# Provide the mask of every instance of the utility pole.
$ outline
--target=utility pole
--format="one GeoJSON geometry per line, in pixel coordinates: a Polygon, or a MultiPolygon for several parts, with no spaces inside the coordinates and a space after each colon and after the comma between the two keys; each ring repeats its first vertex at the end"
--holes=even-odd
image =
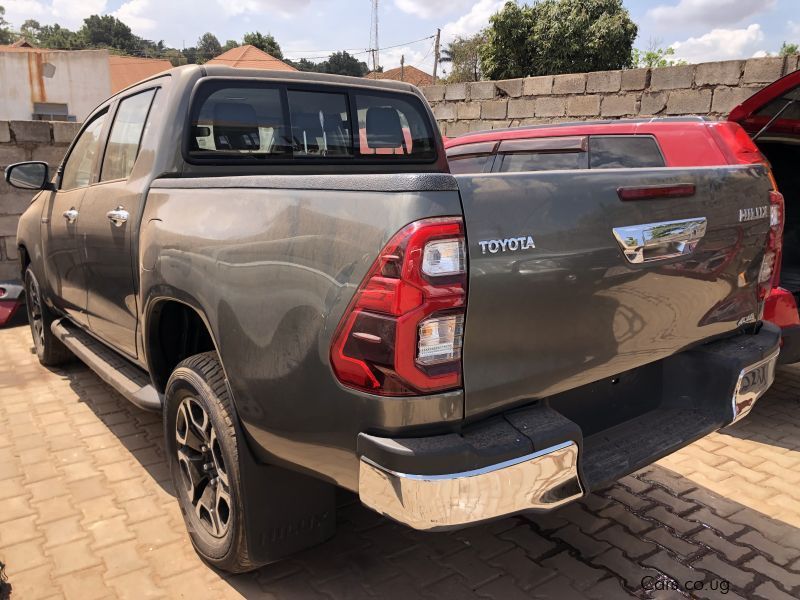
{"type": "Polygon", "coordinates": [[[380,65],[379,50],[379,0],[372,0],[371,21],[370,42],[370,46],[372,57],[373,67],[373,71],[377,71],[380,65]]]}
{"type": "Polygon", "coordinates": [[[404,61],[405,63],[404,57],[404,53],[402,56],[401,54],[401,59],[400,63],[401,67],[401,81],[404,81],[404,61]]]}
{"type": "Polygon", "coordinates": [[[434,56],[433,77],[433,81],[436,85],[437,76],[437,72],[440,55],[440,35],[441,31],[438,27],[435,40],[434,56]]]}

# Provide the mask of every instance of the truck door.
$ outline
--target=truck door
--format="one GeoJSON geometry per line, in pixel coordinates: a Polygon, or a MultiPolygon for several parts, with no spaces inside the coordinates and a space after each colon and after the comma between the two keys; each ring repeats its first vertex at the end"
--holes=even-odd
{"type": "Polygon", "coordinates": [[[108,110],[106,108],[92,117],[84,127],[70,150],[57,181],[58,189],[51,194],[42,217],[42,236],[45,259],[45,276],[53,303],[78,323],[86,325],[87,288],[85,267],[83,263],[77,232],[80,220],[83,198],[94,176],[101,149],[108,110]]]}
{"type": "Polygon", "coordinates": [[[88,290],[87,309],[89,329],[103,340],[133,357],[137,356],[136,341],[137,316],[135,259],[133,242],[137,233],[144,196],[146,174],[132,175],[156,89],[152,88],[129,95],[118,102],[110,130],[97,184],[90,187],[84,197],[78,231],[84,256],[88,290]]]}

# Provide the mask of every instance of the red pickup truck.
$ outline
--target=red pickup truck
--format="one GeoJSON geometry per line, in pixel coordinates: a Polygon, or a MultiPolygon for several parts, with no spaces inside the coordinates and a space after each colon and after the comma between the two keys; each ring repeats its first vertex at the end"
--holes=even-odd
{"type": "MultiPolygon", "coordinates": [[[[481,131],[446,140],[445,145],[451,170],[454,174],[579,169],[710,167],[723,165],[765,163],[770,166],[774,190],[770,195],[770,202],[753,210],[769,211],[774,231],[770,243],[774,269],[765,272],[760,293],[765,300],[763,318],[781,326],[783,336],[780,363],[791,363],[800,361],[800,211],[800,93],[800,70],[775,82],[736,107],[725,121],[713,121],[698,117],[663,118],[608,121],[590,121],[481,131]]],[[[686,197],[695,194],[691,186],[676,185],[672,187],[636,191],[636,196],[624,196],[626,190],[620,189],[620,200],[639,201],[686,197]]],[[[709,278],[727,266],[726,257],[707,247],[706,252],[697,256],[713,262],[705,272],[709,278]]],[[[759,216],[742,213],[738,218],[742,222],[759,216]]]]}

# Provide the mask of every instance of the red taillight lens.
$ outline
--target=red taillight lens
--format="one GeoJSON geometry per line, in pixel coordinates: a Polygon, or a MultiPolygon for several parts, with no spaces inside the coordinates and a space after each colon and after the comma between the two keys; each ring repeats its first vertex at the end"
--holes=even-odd
{"type": "Polygon", "coordinates": [[[766,299],[772,288],[779,286],[782,254],[782,240],[785,216],[784,207],[784,199],[781,193],[774,190],[769,193],[770,205],[770,226],[767,246],[762,263],[759,278],[759,301],[766,299]]]}
{"type": "Polygon", "coordinates": [[[421,220],[410,224],[393,236],[370,268],[341,320],[331,347],[331,365],[338,379],[344,385],[382,395],[416,395],[456,388],[461,385],[461,346],[466,298],[465,248],[463,222],[459,216],[421,220]]]}

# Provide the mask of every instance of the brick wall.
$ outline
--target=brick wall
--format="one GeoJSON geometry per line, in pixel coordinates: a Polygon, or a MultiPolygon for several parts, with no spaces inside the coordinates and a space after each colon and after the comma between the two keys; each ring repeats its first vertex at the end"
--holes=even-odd
{"type": "Polygon", "coordinates": [[[640,69],[535,77],[507,80],[429,86],[422,89],[431,105],[443,134],[452,137],[478,130],[586,119],[682,115],[694,114],[715,117],[725,116],[735,106],[751,95],[782,76],[800,68],[800,55],[786,57],[749,59],[650,69],[640,69]]]}
{"type": "MultiPolygon", "coordinates": [[[[9,164],[26,160],[41,160],[47,162],[54,168],[60,163],[69,144],[77,132],[79,124],[63,122],[19,121],[0,121],[0,172],[9,164]]],[[[35,193],[16,189],[8,186],[3,178],[0,182],[0,281],[19,278],[18,257],[16,243],[16,230],[19,216],[27,207],[35,193]]]]}

